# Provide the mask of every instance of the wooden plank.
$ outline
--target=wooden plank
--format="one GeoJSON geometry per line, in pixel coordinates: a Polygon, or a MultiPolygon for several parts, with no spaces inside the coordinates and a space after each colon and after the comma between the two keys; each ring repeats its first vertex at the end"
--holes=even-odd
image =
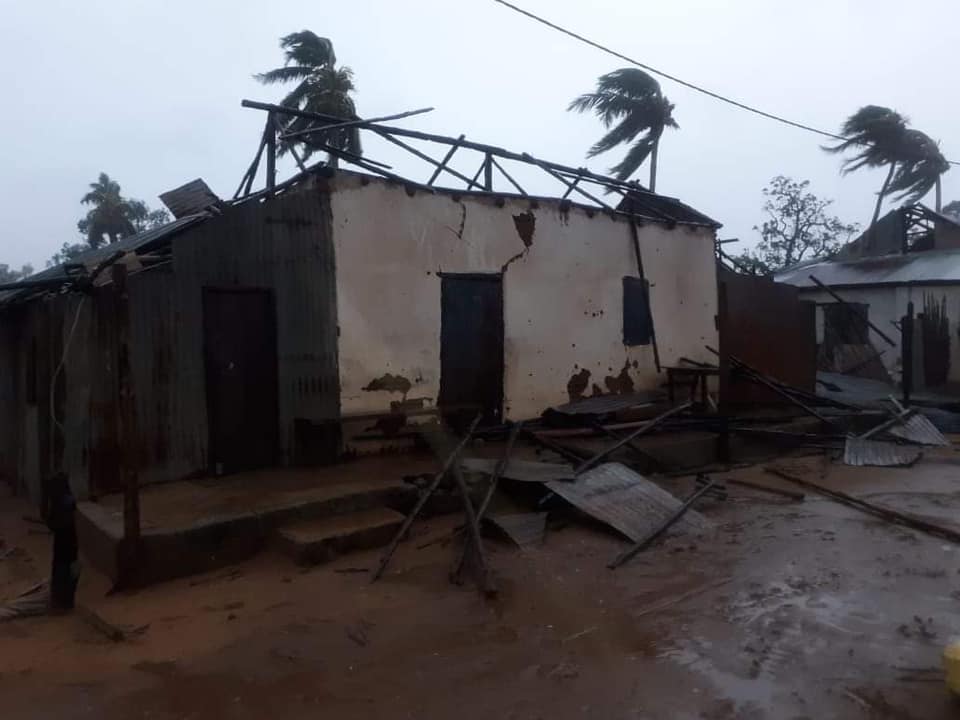
{"type": "Polygon", "coordinates": [[[448,163],[461,145],[460,144],[465,138],[465,134],[461,134],[457,139],[456,143],[450,146],[448,151],[427,182],[427,186],[432,186],[441,173],[446,167],[448,163]]]}
{"type": "Polygon", "coordinates": [[[430,484],[419,497],[417,503],[407,516],[385,552],[378,568],[372,577],[371,582],[378,580],[382,575],[400,542],[406,534],[417,516],[422,510],[427,501],[437,489],[446,474],[455,463],[459,455],[469,441],[481,419],[481,414],[477,414],[467,432],[454,449],[447,457],[441,469],[434,477],[430,484]]]}

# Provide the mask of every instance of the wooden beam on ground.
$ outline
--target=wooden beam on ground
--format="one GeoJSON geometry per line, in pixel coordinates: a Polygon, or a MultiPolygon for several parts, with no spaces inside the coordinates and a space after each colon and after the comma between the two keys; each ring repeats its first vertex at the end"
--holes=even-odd
{"type": "Polygon", "coordinates": [[[460,454],[472,436],[482,416],[479,412],[469,427],[467,432],[454,449],[446,458],[440,471],[436,474],[428,487],[423,491],[414,507],[407,516],[385,552],[378,568],[372,577],[371,583],[378,580],[385,570],[397,547],[428,500],[432,496],[451,467],[457,461],[460,454]]]}
{"type": "Polygon", "coordinates": [[[946,540],[960,544],[960,532],[929,522],[920,518],[870,503],[842,492],[828,488],[796,476],[776,467],[766,467],[765,471],[775,476],[793,483],[855,509],[883,520],[889,523],[919,531],[946,540]]]}

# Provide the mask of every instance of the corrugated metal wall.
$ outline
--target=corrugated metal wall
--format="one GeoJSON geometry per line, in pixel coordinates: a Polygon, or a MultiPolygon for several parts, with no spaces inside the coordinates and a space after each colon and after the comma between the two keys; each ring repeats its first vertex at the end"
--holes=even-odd
{"type": "MultiPolygon", "coordinates": [[[[276,305],[281,462],[292,463],[295,452],[294,421],[300,417],[316,422],[339,419],[336,289],[329,196],[322,188],[305,186],[284,195],[231,208],[225,214],[190,228],[173,239],[173,264],[132,274],[129,279],[131,360],[137,415],[141,481],[146,483],[179,478],[206,471],[208,442],[201,291],[203,287],[258,287],[272,290],[276,305]]],[[[74,491],[80,498],[119,489],[118,462],[115,300],[109,284],[88,295],[71,294],[39,299],[0,313],[0,478],[29,493],[34,502],[41,500],[41,479],[62,468],[69,473],[74,491]],[[69,352],[56,384],[51,384],[65,347],[69,352]],[[55,418],[51,417],[51,391],[55,418]]]]}
{"type": "Polygon", "coordinates": [[[294,422],[297,417],[320,421],[339,418],[339,377],[337,365],[337,323],[335,270],[329,197],[321,188],[305,186],[284,195],[244,204],[176,238],[173,245],[176,319],[179,340],[176,353],[181,406],[176,413],[185,442],[195,443],[187,454],[205,457],[208,436],[205,394],[201,291],[203,287],[250,287],[270,289],[274,292],[277,316],[277,337],[280,441],[283,464],[292,463],[295,455],[294,422]]]}

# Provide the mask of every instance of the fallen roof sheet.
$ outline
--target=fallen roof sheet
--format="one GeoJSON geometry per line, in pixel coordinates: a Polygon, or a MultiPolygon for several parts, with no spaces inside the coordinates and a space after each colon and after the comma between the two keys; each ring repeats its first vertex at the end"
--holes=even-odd
{"type": "Polygon", "coordinates": [[[518,547],[523,548],[541,544],[544,540],[546,531],[547,512],[534,512],[530,513],[499,514],[486,516],[484,519],[497,527],[513,541],[518,547]]]}
{"type": "Polygon", "coordinates": [[[876,466],[887,467],[912,465],[920,459],[922,451],[914,447],[888,442],[878,441],[853,437],[848,437],[845,444],[843,463],[852,466],[876,466]]]}
{"type": "MultiPolygon", "coordinates": [[[[620,463],[605,463],[583,473],[573,482],[547,482],[548,488],[588,515],[616,530],[634,542],[638,542],[660,526],[678,510],[683,503],[665,490],[620,463]]],[[[691,509],[675,524],[674,529],[681,532],[702,532],[713,526],[704,516],[691,509]]]]}
{"type": "Polygon", "coordinates": [[[930,420],[919,413],[915,413],[902,423],[888,428],[888,433],[913,443],[930,446],[945,446],[950,444],[945,437],[930,420]]]}
{"type": "MultiPolygon", "coordinates": [[[[571,465],[555,463],[510,459],[506,467],[501,474],[503,478],[525,482],[536,482],[545,483],[553,481],[570,482],[575,479],[574,471],[571,465]]],[[[492,475],[499,461],[495,459],[479,458],[466,458],[461,461],[461,469],[471,472],[479,472],[492,475]]]]}
{"type": "Polygon", "coordinates": [[[638,406],[650,404],[663,399],[665,393],[658,391],[643,391],[633,393],[610,395],[604,395],[589,397],[554,407],[553,411],[569,415],[594,414],[605,414],[638,406]]]}

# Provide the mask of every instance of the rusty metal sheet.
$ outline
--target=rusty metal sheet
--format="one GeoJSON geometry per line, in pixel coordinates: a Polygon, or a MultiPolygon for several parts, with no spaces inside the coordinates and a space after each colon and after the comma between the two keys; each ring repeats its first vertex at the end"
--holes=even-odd
{"type": "MultiPolygon", "coordinates": [[[[682,502],[652,482],[620,463],[606,463],[581,474],[574,483],[548,482],[547,487],[585,513],[616,530],[634,542],[638,542],[662,524],[681,507],[682,502]]],[[[712,528],[712,523],[699,513],[691,509],[674,526],[675,532],[701,532],[712,528]]]]}
{"type": "Polygon", "coordinates": [[[896,425],[887,430],[890,434],[913,443],[930,446],[946,446],[950,444],[944,436],[930,420],[919,413],[915,413],[900,425],[896,425]]]}
{"type": "MultiPolygon", "coordinates": [[[[536,482],[545,483],[553,481],[560,481],[569,482],[575,479],[574,472],[572,466],[563,464],[511,459],[502,473],[500,477],[523,482],[536,482]]],[[[492,475],[499,460],[482,458],[466,458],[461,461],[461,466],[463,470],[471,472],[479,472],[492,475]]]]}
{"type": "Polygon", "coordinates": [[[498,528],[510,538],[518,547],[523,548],[538,545],[543,543],[546,531],[547,512],[535,512],[532,513],[498,514],[485,517],[485,520],[498,528]]]}
{"type": "Polygon", "coordinates": [[[922,451],[916,448],[889,442],[878,441],[853,437],[847,437],[844,452],[844,464],[854,466],[877,466],[886,467],[909,466],[915,463],[922,456],[922,451]]]}

